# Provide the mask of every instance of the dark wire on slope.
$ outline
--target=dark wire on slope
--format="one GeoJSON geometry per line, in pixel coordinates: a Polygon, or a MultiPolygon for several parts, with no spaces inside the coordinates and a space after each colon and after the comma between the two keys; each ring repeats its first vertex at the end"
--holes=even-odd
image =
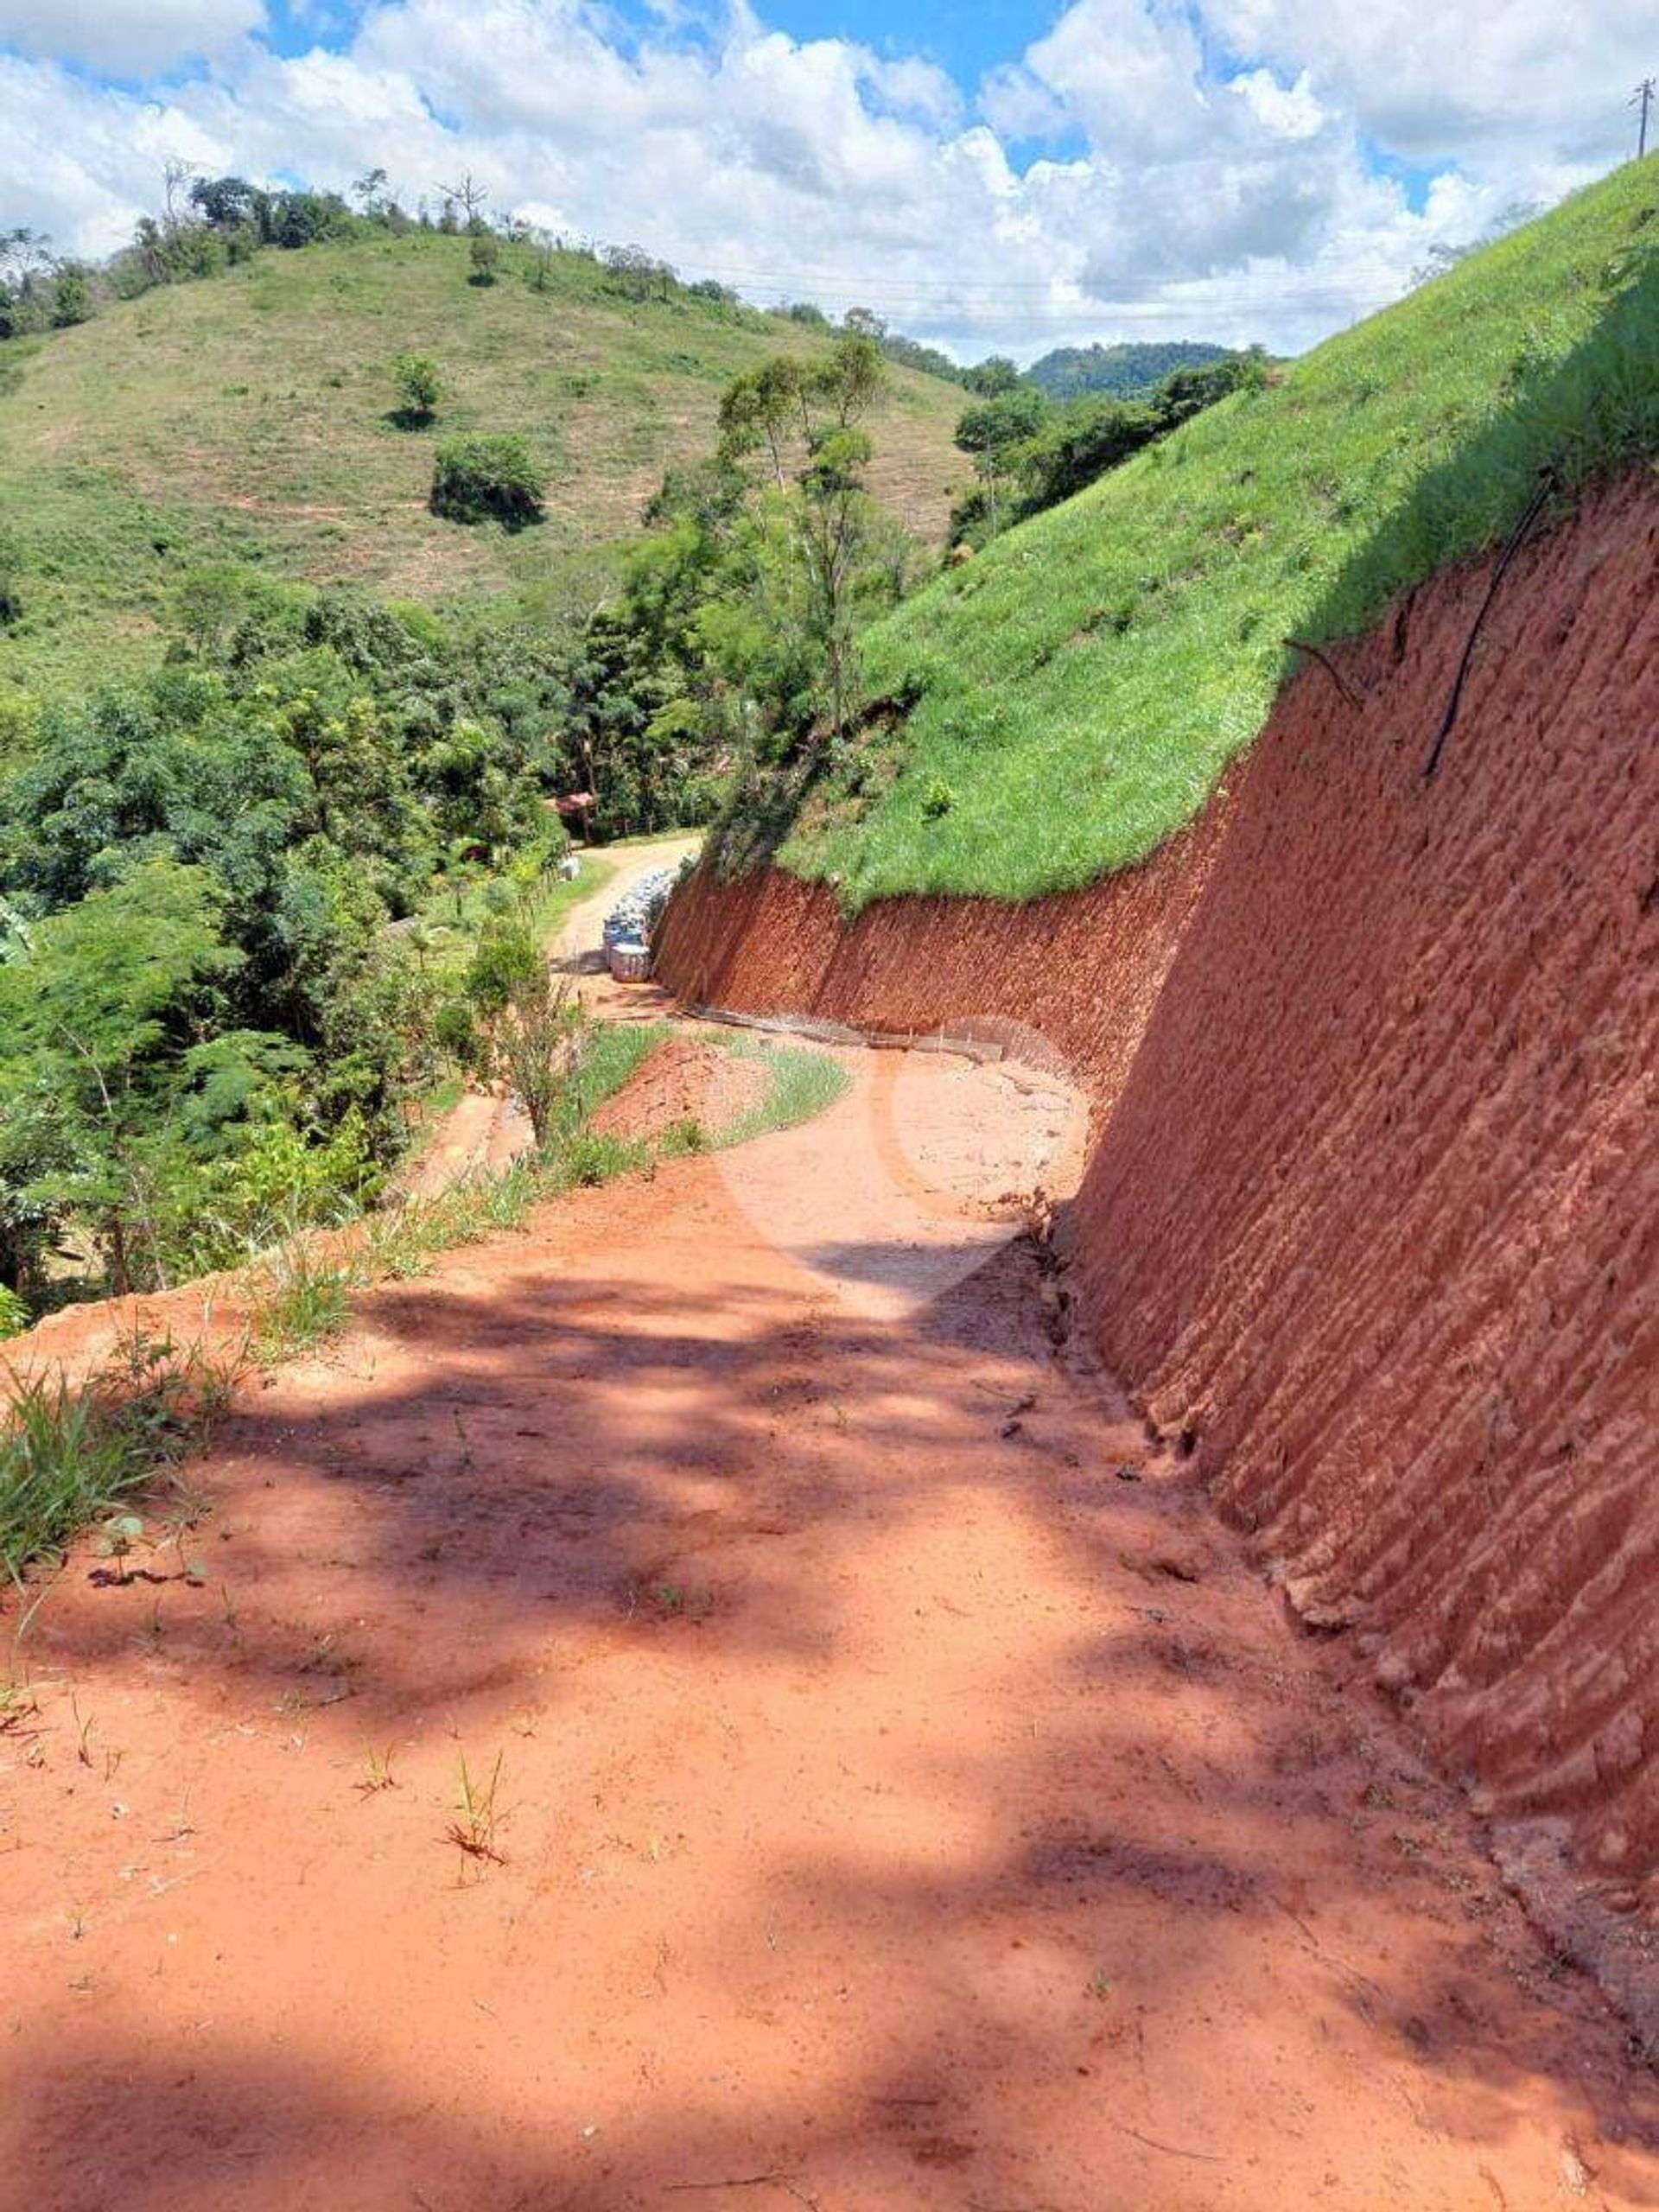
{"type": "Polygon", "coordinates": [[[1560,478],[1554,466],[1547,465],[1541,470],[1539,485],[1503,550],[1470,632],[1439,731],[1425,763],[1422,776],[1427,782],[1434,777],[1445,747],[1458,718],[1463,692],[1480,632],[1507,570],[1549,498],[1561,488],[1560,478]]]}

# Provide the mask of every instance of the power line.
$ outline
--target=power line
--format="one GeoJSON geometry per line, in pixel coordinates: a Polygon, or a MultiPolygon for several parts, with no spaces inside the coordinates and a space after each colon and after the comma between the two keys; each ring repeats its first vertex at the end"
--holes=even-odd
{"type": "MultiPolygon", "coordinates": [[[[1077,276],[1058,276],[1040,280],[875,276],[804,267],[784,270],[715,264],[679,256],[676,267],[721,280],[756,284],[766,289],[816,288],[848,291],[860,297],[919,301],[932,294],[946,303],[960,300],[995,302],[1052,296],[1058,283],[1078,289],[1077,305],[1093,307],[1109,296],[1084,293],[1077,276]]],[[[1218,303],[1255,304],[1266,293],[1286,289],[1283,276],[1263,271],[1260,290],[1239,287],[1206,294],[1185,304],[1204,308],[1218,303]]],[[[1330,285],[1299,292],[1294,296],[1313,304],[1338,304],[1352,296],[1348,289],[1330,285]]],[[[1191,285],[1205,283],[1204,278],[1185,277],[1171,281],[1191,285]]]]}
{"type": "MultiPolygon", "coordinates": [[[[1056,315],[1109,314],[1132,319],[1162,319],[1226,310],[1273,308],[1320,312],[1352,308],[1357,296],[1354,287],[1327,284],[1298,289],[1281,274],[1264,273],[1257,288],[1235,286],[1190,296],[1172,296],[1141,302],[1113,300],[1109,295],[1084,292],[1073,278],[1031,284],[965,280],[870,278],[803,269],[791,272],[765,271],[704,263],[677,257],[675,265],[681,274],[741,283],[774,296],[781,302],[817,292],[844,293],[861,304],[937,315],[957,308],[970,310],[1014,305],[1031,309],[1043,305],[1056,315]],[[1056,296],[1056,282],[1072,286],[1071,296],[1056,296]]],[[[1395,294],[1381,284],[1374,289],[1379,304],[1395,294]]]]}

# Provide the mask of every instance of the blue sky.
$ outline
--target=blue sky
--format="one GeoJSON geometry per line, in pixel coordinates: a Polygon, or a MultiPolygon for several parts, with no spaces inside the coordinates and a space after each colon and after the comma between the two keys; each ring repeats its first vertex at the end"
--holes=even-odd
{"type": "Polygon", "coordinates": [[[109,251],[156,200],[164,162],[338,187],[378,164],[410,203],[465,168],[486,185],[493,207],[555,232],[645,245],[690,274],[730,276],[757,296],[813,296],[835,310],[861,301],[959,355],[1138,336],[1207,336],[1294,351],[1396,296],[1438,248],[1469,244],[1515,207],[1548,204],[1628,153],[1627,88],[1659,63],[1650,0],[1007,0],[995,7],[834,0],[385,0],[368,9],[307,0],[0,0],[0,228],[27,222],[73,252],[109,251]]]}
{"type": "Polygon", "coordinates": [[[799,38],[836,36],[858,40],[883,53],[918,53],[938,62],[963,83],[975,82],[995,65],[1018,54],[1047,29],[1059,10],[1027,0],[1000,0],[993,8],[948,4],[948,0],[913,0],[900,11],[880,0],[829,0],[829,4],[813,4],[813,0],[791,0],[791,3],[766,10],[769,18],[799,38]]]}

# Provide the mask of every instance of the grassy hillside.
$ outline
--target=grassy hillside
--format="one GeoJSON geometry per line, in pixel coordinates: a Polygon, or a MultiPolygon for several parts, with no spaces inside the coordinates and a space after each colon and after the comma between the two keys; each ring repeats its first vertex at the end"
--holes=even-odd
{"type": "Polygon", "coordinates": [[[733,863],[771,849],[800,874],[836,877],[849,906],[904,890],[983,893],[1014,899],[1083,883],[1144,856],[1198,809],[1225,765],[1260,730],[1287,667],[1286,638],[1330,638],[1362,626],[1404,585],[1504,534],[1527,504],[1545,461],[1571,480],[1659,446],[1659,157],[1626,168],[1300,361],[1266,391],[1229,398],[1065,505],[1009,533],[903,606],[871,636],[868,696],[886,702],[851,753],[804,801],[777,785],[753,798],[727,849],[733,863]]]}
{"type": "MultiPolygon", "coordinates": [[[[149,652],[156,612],[183,571],[205,559],[234,558],[313,582],[356,581],[385,595],[430,602],[509,590],[550,607],[588,592],[596,551],[629,532],[666,466],[708,448],[722,385],[771,353],[824,351],[829,340],[785,320],[684,296],[630,301],[591,260],[556,256],[546,292],[528,287],[528,251],[504,248],[500,281],[486,289],[468,283],[467,240],[421,233],[263,254],[220,277],[151,292],[80,327],[0,346],[0,562],[14,576],[24,613],[0,635],[0,685],[72,681],[149,652]],[[524,430],[550,478],[547,524],[514,536],[437,521],[425,506],[436,438],[471,429],[524,430]],[[448,395],[430,430],[398,429],[389,363],[405,348],[432,353],[445,368],[448,395]]],[[[876,424],[875,489],[921,534],[942,537],[952,488],[967,473],[950,441],[963,394],[943,379],[895,368],[890,398],[876,424]]]]}
{"type": "Polygon", "coordinates": [[[1159,342],[1129,341],[1113,345],[1056,348],[1035,361],[1026,372],[1028,380],[1059,401],[1096,392],[1122,397],[1143,396],[1177,368],[1207,365],[1228,357],[1229,348],[1206,341],[1162,341],[1159,342]]]}

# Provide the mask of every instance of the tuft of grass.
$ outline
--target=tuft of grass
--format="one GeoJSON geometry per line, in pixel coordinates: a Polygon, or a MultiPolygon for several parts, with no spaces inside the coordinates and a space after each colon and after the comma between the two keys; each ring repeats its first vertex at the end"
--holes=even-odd
{"type": "Polygon", "coordinates": [[[312,1350],[343,1328],[351,1316],[351,1292],[365,1279],[359,1255],[343,1253],[337,1243],[320,1236],[302,1236],[291,1238],[270,1256],[256,1294],[252,1327],[253,1341],[261,1360],[270,1366],[312,1350]]]}
{"type": "Polygon", "coordinates": [[[667,1022],[615,1023],[598,1022],[590,1030],[566,1093],[564,1126],[572,1130],[586,1121],[627,1081],[655,1049],[674,1033],[667,1022]]]}
{"type": "Polygon", "coordinates": [[[371,1750],[365,1754],[363,1774],[353,1786],[359,1794],[366,1796],[382,1793],[400,1786],[393,1771],[394,1749],[389,1746],[381,1751],[371,1750]]]}
{"type": "Polygon", "coordinates": [[[505,1856],[498,1847],[497,1837],[503,1816],[497,1802],[504,1755],[499,1751],[486,1784],[474,1783],[463,1751],[459,1757],[459,1787],[456,1804],[457,1818],[450,1823],[444,1834],[467,1858],[480,1863],[505,1864],[505,1856]]]}
{"type": "Polygon", "coordinates": [[[1659,156],[1627,167],[1295,362],[1265,390],[1234,395],[1059,507],[1012,531],[894,610],[865,640],[869,722],[807,791],[779,778],[745,793],[720,839],[721,866],[739,869],[772,855],[803,876],[833,879],[848,909],[900,893],[980,893],[1014,901],[1082,885],[1144,858],[1200,809],[1228,763],[1258,735],[1288,667],[1287,638],[1322,642],[1366,626],[1405,586],[1507,537],[1549,462],[1568,488],[1659,452],[1659,156]]]}
{"type": "Polygon", "coordinates": [[[102,1519],[111,1523],[111,1550],[131,1541],[122,1503],[203,1446],[233,1392],[245,1363],[239,1351],[218,1355],[135,1331],[96,1376],[74,1382],[60,1373],[7,1374],[0,1405],[0,1565],[16,1583],[33,1563],[57,1560],[77,1532],[102,1519]]]}

